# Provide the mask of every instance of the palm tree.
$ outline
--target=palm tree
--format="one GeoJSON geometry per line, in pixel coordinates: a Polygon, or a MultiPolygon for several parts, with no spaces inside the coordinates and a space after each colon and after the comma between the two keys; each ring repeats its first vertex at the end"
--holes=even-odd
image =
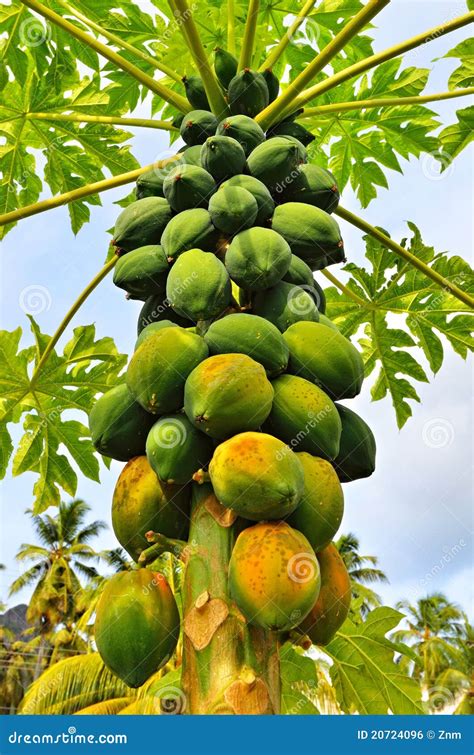
{"type": "Polygon", "coordinates": [[[384,572],[377,567],[378,557],[369,555],[359,555],[359,540],[352,532],[339,537],[335,544],[348,570],[352,585],[353,603],[351,610],[353,618],[357,621],[357,614],[364,618],[370,610],[381,604],[380,596],[367,585],[377,582],[387,583],[388,579],[384,572]]]}

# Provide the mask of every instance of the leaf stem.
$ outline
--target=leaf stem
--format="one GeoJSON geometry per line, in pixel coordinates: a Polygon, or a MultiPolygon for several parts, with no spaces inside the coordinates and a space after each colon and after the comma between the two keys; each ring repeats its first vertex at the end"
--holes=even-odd
{"type": "Polygon", "coordinates": [[[70,34],[80,42],[86,45],[130,75],[137,81],[159,96],[166,102],[173,105],[180,111],[185,113],[190,111],[191,107],[186,99],[146,74],[113,50],[47,7],[37,0],[19,0],[25,5],[70,34]]]}
{"type": "Polygon", "coordinates": [[[258,20],[259,6],[260,5],[259,0],[249,0],[246,21],[240,54],[238,68],[239,71],[243,69],[251,67],[255,41],[256,29],[258,20]]]}
{"type": "Polygon", "coordinates": [[[410,263],[434,282],[450,293],[459,300],[474,309],[474,299],[466,292],[440,274],[402,246],[395,242],[384,233],[361,218],[347,210],[340,206],[334,211],[337,215],[369,235],[376,239],[387,248],[410,263]]]}
{"type": "Polygon", "coordinates": [[[141,118],[131,118],[116,116],[106,116],[79,114],[66,114],[42,112],[34,113],[27,113],[25,117],[32,120],[64,121],[82,123],[91,123],[108,124],[124,126],[153,128],[154,129],[173,131],[178,131],[171,121],[157,120],[141,118]]]}
{"type": "Polygon", "coordinates": [[[307,0],[307,1],[295,19],[288,28],[286,33],[276,46],[272,48],[267,57],[258,70],[261,72],[272,68],[279,59],[301,25],[315,5],[316,0],[307,0]]]}
{"type": "Polygon", "coordinates": [[[234,0],[227,0],[227,47],[229,52],[234,56],[236,51],[235,30],[235,9],[234,0]]]}
{"type": "Polygon", "coordinates": [[[352,18],[318,54],[313,60],[280,95],[259,114],[256,119],[264,130],[277,121],[279,117],[289,108],[293,111],[300,108],[297,95],[301,93],[306,85],[327,65],[338,52],[388,4],[391,0],[371,0],[352,18]]]}
{"type": "Polygon", "coordinates": [[[374,309],[369,303],[365,301],[344,284],[337,278],[327,269],[322,269],[321,273],[342,292],[355,303],[365,309],[374,309]]]}

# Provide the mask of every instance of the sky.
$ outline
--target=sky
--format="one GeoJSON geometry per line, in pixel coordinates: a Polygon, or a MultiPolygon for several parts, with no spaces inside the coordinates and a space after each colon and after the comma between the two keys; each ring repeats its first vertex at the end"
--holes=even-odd
{"type": "MultiPolygon", "coordinates": [[[[428,384],[416,385],[422,403],[413,405],[413,416],[399,432],[390,401],[370,402],[370,378],[365,382],[360,395],[348,405],[368,421],[377,439],[377,469],[372,477],[344,485],[345,513],[340,532],[353,532],[360,538],[361,554],[375,554],[391,582],[376,589],[390,606],[404,597],[412,601],[433,591],[443,591],[472,615],[472,375],[471,367],[448,349],[440,373],[428,384]]],[[[103,207],[91,209],[91,222],[74,238],[65,207],[24,220],[4,239],[1,256],[2,328],[11,330],[20,325],[24,328],[24,345],[31,343],[25,308],[35,314],[43,332],[52,334],[73,301],[103,264],[109,237],[107,233],[121,209],[113,204],[128,193],[128,187],[101,194],[103,207]]],[[[433,157],[403,163],[404,175],[389,174],[390,192],[383,190],[364,212],[349,189],[344,191],[344,206],[383,228],[398,240],[407,234],[406,221],[411,220],[420,228],[425,242],[440,250],[472,259],[473,153],[466,151],[440,177],[433,157]]],[[[20,574],[14,557],[20,543],[35,541],[26,511],[32,504],[31,490],[36,477],[29,473],[14,479],[9,472],[1,490],[1,519],[0,560],[7,568],[0,573],[0,601],[7,601],[9,584],[20,574]]],[[[95,323],[98,337],[112,336],[121,352],[132,353],[139,303],[127,301],[108,277],[86,302],[59,344],[67,343],[75,325],[95,323]]],[[[381,28],[373,31],[376,52],[465,12],[467,7],[461,2],[395,0],[376,19],[381,28]]],[[[77,494],[92,506],[91,516],[109,522],[113,489],[122,465],[113,461],[110,471],[102,467],[100,485],[80,477],[77,494]]],[[[169,153],[166,135],[154,130],[133,129],[132,151],[143,165],[169,153]]],[[[467,35],[464,29],[407,54],[404,64],[426,67],[467,35]]],[[[363,263],[364,245],[359,231],[340,221],[349,260],[363,263]]],[[[428,86],[430,92],[445,91],[448,75],[457,65],[455,59],[437,61],[428,86]]],[[[454,110],[467,106],[467,98],[433,105],[445,125],[455,122],[454,110]]],[[[96,542],[101,549],[118,546],[111,528],[96,542]]],[[[7,604],[28,600],[29,592],[25,590],[7,604]]],[[[134,116],[151,117],[147,102],[134,116]]]]}

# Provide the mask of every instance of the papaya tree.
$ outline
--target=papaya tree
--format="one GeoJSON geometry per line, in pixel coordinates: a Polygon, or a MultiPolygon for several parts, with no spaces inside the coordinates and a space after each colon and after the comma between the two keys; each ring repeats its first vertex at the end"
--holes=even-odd
{"type": "MultiPolygon", "coordinates": [[[[104,251],[105,262],[49,337],[30,315],[34,345],[20,347],[21,329],[3,333],[2,472],[34,473],[34,514],[77,492],[77,473],[99,480],[99,458],[124,462],[111,503],[116,538],[138,566],[108,580],[96,609],[96,639],[107,673],[96,656],[84,670],[93,683],[81,706],[101,704],[112,670],[132,689],[149,684],[160,668],[171,669],[153,689],[162,712],[196,713],[268,714],[317,713],[318,663],[304,651],[315,645],[323,655],[342,712],[423,713],[418,684],[393,661],[396,653],[417,659],[409,647],[386,638],[403,615],[388,607],[364,608],[365,621],[351,621],[351,576],[334,542],[345,509],[342,484],[372,475],[377,444],[368,423],[342,403],[359,395],[365,376],[373,375],[372,399],[391,398],[399,428],[407,421],[426,373],[412,352],[417,346],[435,373],[443,364],[443,339],[464,359],[471,345],[472,275],[466,260],[427,247],[416,224],[409,222],[411,238],[398,241],[340,203],[342,190],[349,185],[365,209],[404,159],[434,157],[445,171],[472,138],[472,108],[459,109],[456,124],[441,125],[429,103],[472,95],[472,40],[465,40],[445,54],[460,61],[442,93],[425,94],[429,71],[403,65],[403,55],[471,24],[472,10],[376,53],[368,29],[390,0],[293,2],[285,10],[268,3],[223,1],[190,5],[187,0],[153,0],[153,15],[132,2],[15,0],[0,11],[8,35],[1,46],[3,169],[0,225],[4,234],[28,217],[67,205],[74,234],[88,222],[104,191],[136,183],[125,198],[104,251]],[[84,302],[113,270],[113,282],[141,304],[136,347],[129,361],[106,335],[97,339],[94,325],[77,326],[60,354],[56,346],[84,302]],[[128,127],[168,132],[171,147],[142,167],[130,150],[128,127]],[[353,263],[341,230],[349,225],[364,233],[368,269],[353,263]],[[8,425],[22,420],[25,432],[15,450],[8,425]],[[152,117],[141,117],[145,99],[152,117]],[[46,183],[52,196],[39,198],[46,183]],[[342,279],[332,271],[343,264],[342,279]]],[[[114,684],[110,713],[136,705],[120,684],[114,684]]]]}

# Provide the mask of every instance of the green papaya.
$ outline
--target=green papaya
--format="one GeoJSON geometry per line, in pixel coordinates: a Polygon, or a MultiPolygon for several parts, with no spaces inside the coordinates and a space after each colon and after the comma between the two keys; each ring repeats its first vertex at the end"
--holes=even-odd
{"type": "Polygon", "coordinates": [[[202,147],[201,152],[201,161],[203,166],[212,176],[219,183],[235,175],[243,172],[246,166],[246,158],[244,150],[238,141],[230,137],[217,135],[207,138],[202,147]]]}
{"type": "Polygon", "coordinates": [[[258,209],[257,201],[247,189],[235,186],[221,185],[220,189],[211,197],[209,204],[209,212],[214,226],[225,234],[231,236],[243,230],[251,227],[254,223],[257,217],[258,209]]]}
{"type": "Polygon", "coordinates": [[[185,76],[181,79],[184,85],[187,98],[192,107],[196,110],[210,111],[211,110],[208,99],[202,79],[198,76],[193,75],[189,77],[185,76]]]}
{"type": "Polygon", "coordinates": [[[327,461],[304,452],[300,452],[296,454],[303,467],[305,482],[303,496],[297,508],[287,520],[290,525],[305,535],[314,551],[319,551],[327,546],[331,542],[339,528],[342,520],[344,509],[344,496],[340,482],[332,465],[327,461]]]}
{"type": "Polygon", "coordinates": [[[152,169],[144,173],[139,176],[136,182],[135,195],[137,200],[148,197],[154,196],[164,198],[163,183],[167,172],[157,169],[152,169]]]}
{"type": "Polygon", "coordinates": [[[134,456],[144,453],[147,434],[155,419],[143,409],[132,397],[126,385],[120,384],[107,391],[94,404],[89,415],[89,425],[92,442],[97,451],[103,455],[119,461],[127,461],[134,456]]]}
{"type": "Polygon", "coordinates": [[[238,174],[225,181],[221,186],[223,187],[239,187],[248,190],[256,200],[258,209],[257,216],[254,222],[257,225],[263,225],[270,219],[274,212],[275,204],[269,191],[265,185],[257,179],[251,176],[243,174],[238,174]]]}
{"type": "Polygon", "coordinates": [[[197,249],[193,249],[180,255],[172,267],[167,279],[166,292],[168,301],[176,312],[194,322],[211,319],[219,315],[230,305],[231,297],[231,284],[229,276],[224,265],[214,254],[197,249]]]}
{"type": "Polygon", "coordinates": [[[207,138],[215,134],[217,128],[218,122],[214,115],[210,112],[204,109],[197,109],[186,114],[180,126],[180,135],[187,145],[192,146],[199,146],[203,144],[207,138]]]}
{"type": "Polygon", "coordinates": [[[239,535],[232,552],[229,567],[229,588],[231,596],[250,624],[262,627],[266,630],[281,632],[295,628],[308,613],[318,597],[320,588],[320,578],[318,562],[307,539],[299,532],[284,522],[262,522],[246,529],[239,535]]]}
{"type": "Polygon", "coordinates": [[[183,404],[185,382],[187,377],[200,362],[208,356],[208,349],[206,343],[199,335],[191,333],[181,328],[163,328],[144,341],[134,353],[129,364],[126,375],[127,384],[133,398],[152,414],[163,414],[179,410],[183,404]]]}
{"type": "Polygon", "coordinates": [[[290,136],[295,138],[306,147],[315,139],[315,136],[300,124],[292,121],[283,121],[271,127],[267,133],[267,139],[276,136],[284,136],[282,137],[290,136]]]}
{"type": "Polygon", "coordinates": [[[137,331],[138,337],[150,324],[160,323],[164,321],[170,321],[179,326],[187,327],[189,324],[189,320],[177,314],[171,307],[169,303],[162,295],[154,296],[148,298],[145,302],[140,312],[137,325],[137,331]]]}
{"type": "Polygon", "coordinates": [[[344,259],[343,244],[338,224],[329,214],[317,207],[301,202],[287,202],[276,207],[272,221],[272,228],[282,235],[288,242],[294,254],[303,259],[312,269],[316,269],[319,261],[333,255],[334,262],[340,254],[344,259]]]}
{"type": "Polygon", "coordinates": [[[352,410],[340,404],[335,404],[342,423],[342,429],[339,454],[332,463],[341,482],[348,482],[370,476],[375,471],[376,451],[376,442],[372,430],[364,420],[352,410]]]}
{"type": "Polygon", "coordinates": [[[313,297],[303,288],[281,281],[272,288],[257,292],[252,297],[252,312],[270,321],[282,332],[286,331],[291,325],[302,320],[318,322],[319,318],[318,310],[313,297]]]}
{"type": "Polygon", "coordinates": [[[288,362],[289,351],[286,343],[278,329],[270,322],[258,316],[244,313],[237,313],[228,315],[212,323],[203,337],[208,345],[210,355],[238,353],[245,354],[263,366],[269,376],[276,376],[285,370],[288,362]]]}
{"type": "Polygon", "coordinates": [[[169,259],[174,261],[181,253],[198,247],[203,251],[214,252],[216,247],[219,235],[212,222],[209,212],[201,207],[181,212],[170,220],[164,230],[162,237],[162,245],[169,259]]]}
{"type": "Polygon", "coordinates": [[[191,146],[186,146],[182,151],[182,158],[181,162],[183,162],[188,165],[194,165],[201,168],[201,144],[196,144],[191,146]]]}
{"type": "Polygon", "coordinates": [[[164,576],[146,569],[140,569],[136,571],[127,571],[116,574],[106,581],[97,605],[94,635],[97,648],[105,665],[131,688],[139,687],[168,661],[174,652],[179,636],[180,617],[174,596],[164,576]]]}
{"type": "Polygon", "coordinates": [[[253,149],[261,143],[265,141],[265,134],[256,121],[245,115],[236,115],[228,117],[219,123],[216,134],[234,138],[240,143],[244,150],[247,157],[253,149]]]}
{"type": "Polygon", "coordinates": [[[290,356],[288,369],[290,373],[298,375],[317,384],[333,399],[352,398],[360,392],[364,375],[364,363],[359,352],[351,342],[340,333],[316,322],[298,322],[289,327],[283,336],[289,348],[290,356]]]}
{"type": "Polygon", "coordinates": [[[184,113],[177,113],[172,119],[172,125],[177,128],[179,129],[180,126],[185,115],[184,113]]]}
{"type": "Polygon", "coordinates": [[[305,287],[307,289],[313,287],[315,281],[314,280],[313,273],[310,267],[300,258],[293,254],[292,255],[289,268],[286,274],[284,275],[282,280],[293,284],[305,287]]]}
{"type": "Polygon", "coordinates": [[[200,167],[192,165],[185,164],[173,169],[166,178],[163,185],[165,197],[174,211],[178,213],[193,208],[207,208],[211,196],[216,189],[215,181],[207,171],[200,167]]]}
{"type": "Polygon", "coordinates": [[[189,525],[190,487],[166,484],[160,481],[150,465],[146,456],[142,455],[133,458],[127,463],[120,474],[114,490],[112,504],[112,527],[120,545],[127,551],[134,561],[138,562],[141,552],[151,546],[145,536],[147,532],[152,531],[169,538],[187,540],[189,525]]]}
{"type": "Polygon", "coordinates": [[[267,84],[263,75],[246,67],[235,75],[230,82],[228,88],[228,99],[231,112],[233,115],[242,114],[253,118],[268,105],[269,99],[269,94],[267,84]]]}
{"type": "Polygon", "coordinates": [[[261,291],[277,284],[288,270],[291,259],[291,250],[286,241],[278,234],[269,228],[253,227],[238,233],[233,239],[226,252],[225,263],[228,272],[232,279],[242,288],[251,291],[261,291]]]}
{"type": "Polygon", "coordinates": [[[300,166],[299,172],[291,182],[287,185],[282,193],[282,200],[285,202],[302,202],[306,204],[315,206],[328,213],[332,213],[338,206],[340,195],[336,181],[331,172],[313,164],[305,164],[300,166]]]}
{"type": "Polygon", "coordinates": [[[164,294],[166,287],[166,279],[169,269],[169,263],[162,247],[158,245],[148,245],[137,249],[119,258],[115,266],[113,280],[114,284],[127,292],[130,298],[134,299],[145,300],[150,296],[164,294]]]}
{"type": "Polygon", "coordinates": [[[238,61],[231,53],[224,49],[216,47],[214,51],[214,69],[219,82],[224,89],[227,90],[231,80],[237,73],[238,65],[238,61]]]}
{"type": "Polygon", "coordinates": [[[296,140],[291,140],[284,137],[274,137],[259,145],[251,152],[248,158],[248,168],[251,175],[262,181],[273,194],[281,193],[286,185],[292,181],[302,163],[306,162],[306,150],[303,145],[296,140]]]}
{"type": "Polygon", "coordinates": [[[273,396],[272,386],[266,375],[263,366],[244,354],[230,353],[212,356],[206,359],[193,370],[186,381],[184,397],[184,409],[189,420],[199,429],[213,438],[220,439],[226,438],[235,433],[250,430],[256,430],[266,419],[271,409],[273,396]]]}
{"type": "Polygon", "coordinates": [[[211,439],[201,432],[182,414],[162,416],[152,427],[148,435],[146,445],[146,452],[149,463],[154,472],[160,480],[169,485],[185,485],[191,482],[194,474],[203,467],[207,466],[213,454],[214,445],[211,439]]]}
{"type": "Polygon", "coordinates": [[[269,103],[273,102],[277,98],[279,94],[280,88],[280,83],[278,78],[271,69],[265,69],[262,73],[268,88],[269,96],[269,103]]]}
{"type": "Polygon", "coordinates": [[[209,467],[209,473],[216,496],[225,507],[230,508],[240,516],[255,521],[270,519],[282,519],[295,510],[301,499],[304,488],[304,474],[302,466],[295,453],[281,441],[269,434],[258,432],[243,432],[222,443],[216,448],[209,467]]]}
{"type": "Polygon", "coordinates": [[[319,387],[300,377],[289,375],[281,375],[271,382],[275,392],[272,410],[265,424],[266,430],[287,443],[293,449],[304,451],[328,460],[335,459],[339,452],[341,429],[341,422],[337,409],[332,401],[319,387]]]}
{"type": "Polygon", "coordinates": [[[163,328],[170,327],[177,327],[179,326],[175,323],[167,319],[156,322],[153,322],[148,325],[142,330],[137,339],[135,343],[135,350],[148,338],[156,332],[163,328]]]}
{"type": "Polygon", "coordinates": [[[171,217],[171,208],[165,198],[152,196],[137,200],[126,207],[119,215],[115,225],[112,244],[124,253],[148,245],[159,244],[164,230],[171,217]]]}

